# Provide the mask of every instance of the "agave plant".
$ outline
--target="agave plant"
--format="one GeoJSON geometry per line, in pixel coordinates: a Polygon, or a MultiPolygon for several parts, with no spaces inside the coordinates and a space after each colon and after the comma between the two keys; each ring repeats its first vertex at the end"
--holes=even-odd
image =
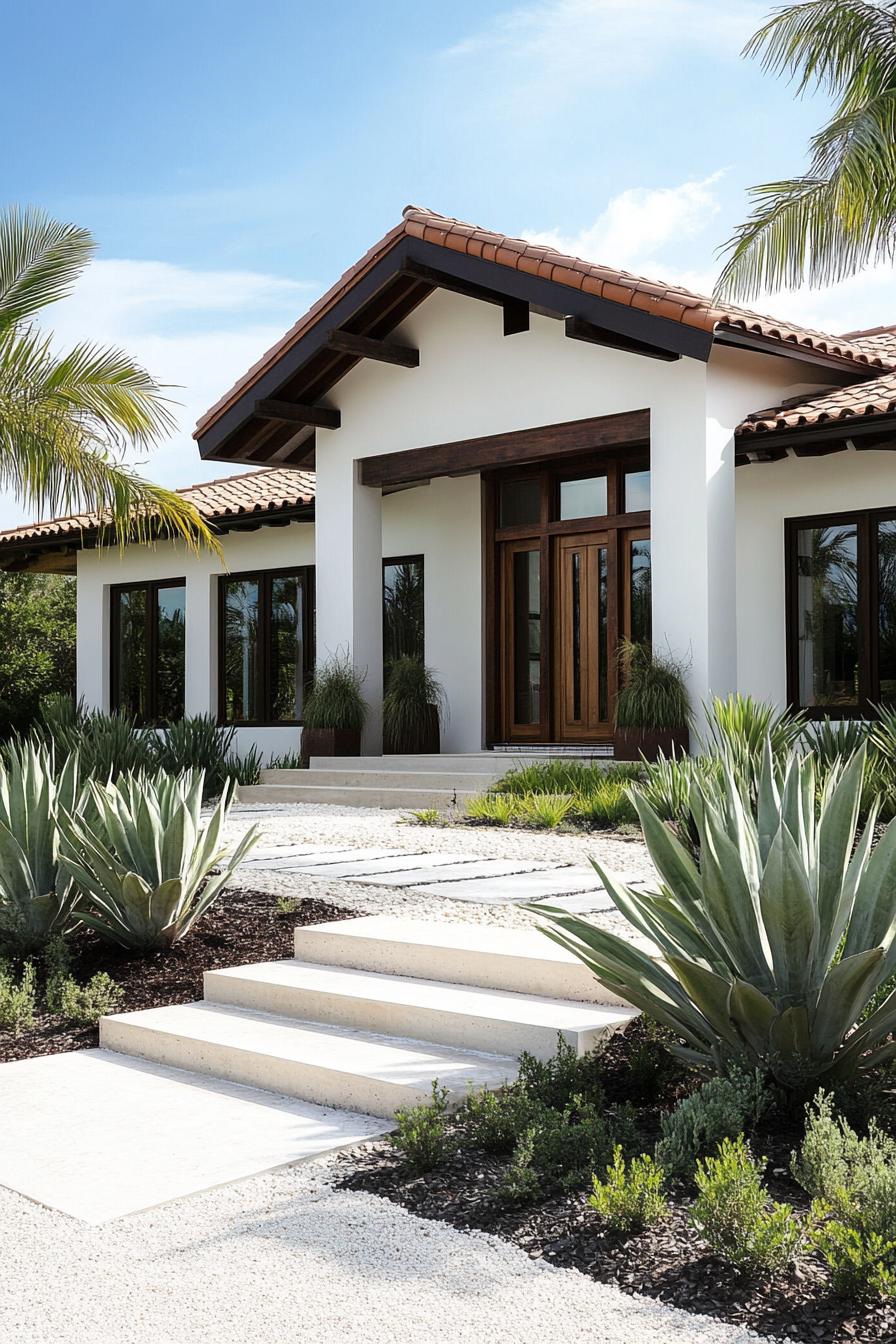
{"type": "Polygon", "coordinates": [[[875,810],[855,844],[865,761],[864,748],[843,768],[832,770],[818,793],[814,757],[793,752],[776,764],[767,738],[755,805],[728,761],[716,786],[692,789],[690,806],[699,834],[699,862],[690,855],[636,789],[633,794],[649,852],[662,881],[656,894],[634,891],[594,864],[614,903],[636,932],[656,944],[658,957],[584,920],[547,906],[531,907],[552,921],[544,932],[587,964],[604,986],[667,1025],[685,1044],[677,1049],[684,1058],[708,1070],[723,1070],[731,1061],[767,1070],[783,1085],[798,1091],[878,1065],[896,1055],[896,1044],[887,1040],[896,1029],[896,991],[863,1017],[876,991],[896,970],[896,824],[890,825],[872,850],[875,810]]]}
{"type": "Polygon", "coordinates": [[[168,947],[183,938],[230,881],[236,868],[259,838],[256,827],[245,834],[231,854],[219,841],[232,799],[233,784],[226,782],[218,804],[204,826],[200,818],[204,780],[202,770],[179,774],[125,775],[112,784],[89,783],[89,791],[99,819],[95,826],[66,810],[62,815],[61,865],[78,889],[77,918],[106,939],[132,950],[146,951],[168,947]]]}
{"type": "Polygon", "coordinates": [[[53,750],[27,741],[9,747],[0,769],[0,940],[22,956],[40,949],[54,933],[61,932],[70,918],[75,898],[69,877],[59,869],[58,810],[77,811],[80,793],[78,756],[70,755],[57,773],[53,750]]]}

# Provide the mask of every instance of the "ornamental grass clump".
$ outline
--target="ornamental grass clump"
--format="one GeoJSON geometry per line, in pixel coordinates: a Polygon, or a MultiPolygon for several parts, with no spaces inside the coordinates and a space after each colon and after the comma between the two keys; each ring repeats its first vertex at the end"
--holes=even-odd
{"type": "Polygon", "coordinates": [[[410,655],[402,655],[390,662],[383,702],[383,751],[387,754],[413,754],[437,751],[439,729],[444,716],[446,703],[444,689],[432,671],[420,660],[410,655]]]}
{"type": "Polygon", "coordinates": [[[766,737],[755,802],[727,760],[716,787],[692,787],[689,802],[698,836],[698,858],[689,853],[636,788],[633,793],[645,839],[660,880],[658,891],[647,893],[628,887],[594,863],[608,894],[635,931],[660,948],[659,958],[589,921],[549,907],[531,907],[550,921],[544,932],[587,964],[604,987],[655,1017],[680,1040],[670,1048],[709,1073],[725,1073],[733,1062],[750,1071],[757,1068],[797,1095],[884,1063],[896,1055],[896,992],[890,992],[869,1015],[864,1011],[877,990],[896,969],[896,827],[891,822],[874,848],[876,810],[856,840],[865,764],[863,749],[844,767],[832,770],[818,790],[814,757],[792,753],[778,762],[766,737]]]}
{"type": "Polygon", "coordinates": [[[314,730],[343,730],[362,732],[369,711],[362,693],[364,676],[353,664],[348,653],[332,657],[317,667],[312,688],[306,699],[303,712],[303,723],[306,728],[314,730]]]}
{"type": "Polygon", "coordinates": [[[77,888],[77,918],[100,936],[130,950],[144,952],[167,948],[180,940],[219,895],[258,838],[257,828],[249,829],[231,853],[219,840],[233,796],[233,784],[226,782],[218,804],[204,825],[200,818],[204,781],[202,771],[175,775],[127,775],[105,786],[92,781],[88,792],[98,823],[64,810],[60,815],[62,838],[60,866],[77,888]]]}
{"type": "Polygon", "coordinates": [[[646,644],[622,641],[619,649],[620,685],[616,700],[615,723],[617,728],[684,730],[689,726],[690,706],[684,676],[685,666],[670,656],[659,653],[646,644]]]}
{"type": "Polygon", "coordinates": [[[77,811],[82,796],[77,755],[69,756],[58,770],[53,750],[28,741],[8,747],[0,768],[0,943],[20,957],[39,950],[56,934],[62,932],[70,921],[76,895],[68,873],[60,867],[57,820],[60,810],[77,811]]]}

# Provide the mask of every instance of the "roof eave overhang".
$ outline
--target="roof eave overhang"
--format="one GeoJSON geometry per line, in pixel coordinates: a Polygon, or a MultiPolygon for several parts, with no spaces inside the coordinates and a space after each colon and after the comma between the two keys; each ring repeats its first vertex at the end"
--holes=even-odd
{"type": "Polygon", "coordinates": [[[869,416],[849,416],[813,425],[797,426],[775,431],[764,430],[740,431],[736,437],[736,460],[740,466],[758,460],[781,460],[791,449],[796,456],[822,456],[845,450],[851,442],[859,450],[869,450],[896,448],[896,412],[869,416]]]}
{"type": "Polygon", "coordinates": [[[253,418],[257,401],[276,398],[283,386],[298,375],[305,364],[329,345],[331,334],[353,321],[359,311],[396,277],[409,275],[434,289],[441,286],[492,302],[515,302],[559,318],[575,317],[601,331],[619,336],[621,341],[644,346],[674,359],[684,356],[706,363],[714,341],[712,332],[588,293],[576,287],[404,234],[302,335],[232,401],[214,420],[196,433],[200,454],[204,459],[261,462],[265,458],[228,452],[228,441],[253,418]]]}
{"type": "Polygon", "coordinates": [[[787,339],[781,339],[747,330],[731,324],[720,323],[715,327],[713,343],[796,360],[834,370],[844,374],[844,382],[853,383],[879,378],[883,371],[880,365],[872,365],[832,351],[824,351],[805,342],[787,339]]]}

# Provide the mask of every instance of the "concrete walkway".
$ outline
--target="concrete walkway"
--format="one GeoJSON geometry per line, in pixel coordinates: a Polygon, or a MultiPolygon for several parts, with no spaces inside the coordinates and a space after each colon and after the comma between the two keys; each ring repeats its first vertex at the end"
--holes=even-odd
{"type": "Polygon", "coordinates": [[[526,859],[486,858],[455,853],[362,848],[352,849],[302,844],[287,844],[256,849],[240,870],[245,874],[264,870],[359,883],[369,886],[406,888],[439,897],[485,905],[519,903],[547,899],[576,913],[599,912],[614,908],[594,869],[570,864],[545,863],[526,859]]]}

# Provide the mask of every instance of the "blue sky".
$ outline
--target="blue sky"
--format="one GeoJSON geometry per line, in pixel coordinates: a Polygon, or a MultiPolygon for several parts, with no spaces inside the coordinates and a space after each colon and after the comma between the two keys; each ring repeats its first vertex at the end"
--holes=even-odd
{"type": "MultiPolygon", "coordinates": [[[[289,3],[285,0],[148,0],[130,6],[87,0],[77,6],[46,0],[39,6],[16,6],[5,16],[4,126],[15,129],[0,146],[4,196],[88,226],[99,240],[99,258],[72,297],[47,316],[62,342],[85,336],[125,345],[163,381],[180,385],[182,429],[144,465],[157,479],[178,486],[222,471],[200,463],[188,435],[196,416],[413,202],[511,233],[543,237],[608,263],[706,288],[715,276],[714,253],[744,213],[747,186],[801,170],[807,139],[827,110],[819,98],[796,102],[790,87],[738,53],[769,7],[745,0],[537,0],[529,4],[458,0],[450,5],[391,0],[289,3]]],[[[890,274],[878,272],[826,293],[774,297],[771,309],[838,330],[896,319],[896,290],[890,274]]],[[[8,503],[0,515],[6,525],[21,516],[8,503]]]]}

